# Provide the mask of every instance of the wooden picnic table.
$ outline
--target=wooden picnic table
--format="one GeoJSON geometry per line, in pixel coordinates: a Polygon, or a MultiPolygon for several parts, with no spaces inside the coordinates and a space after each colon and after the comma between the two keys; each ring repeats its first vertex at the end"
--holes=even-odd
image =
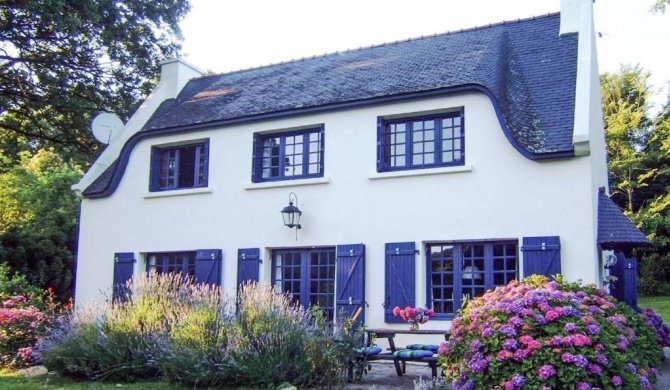
{"type": "Polygon", "coordinates": [[[397,376],[402,376],[406,371],[406,361],[426,362],[431,369],[433,377],[437,377],[437,357],[399,357],[393,354],[398,350],[394,341],[396,334],[427,335],[443,335],[445,340],[449,339],[450,330],[423,330],[421,329],[413,331],[406,329],[374,328],[366,328],[367,336],[367,343],[369,347],[374,337],[379,338],[387,338],[390,352],[368,356],[366,360],[393,360],[397,376]]]}

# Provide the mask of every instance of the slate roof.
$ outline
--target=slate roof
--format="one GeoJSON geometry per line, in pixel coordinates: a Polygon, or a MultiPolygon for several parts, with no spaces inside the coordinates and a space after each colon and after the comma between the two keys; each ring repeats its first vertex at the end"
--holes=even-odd
{"type": "MultiPolygon", "coordinates": [[[[559,35],[560,15],[556,13],[543,16],[365,48],[190,80],[176,98],[164,101],[138,134],[154,135],[199,129],[218,128],[239,123],[336,110],[351,107],[472,91],[484,92],[489,96],[507,139],[522,154],[531,159],[569,157],[574,155],[572,141],[577,60],[577,34],[559,35]]],[[[109,182],[97,181],[84,191],[84,195],[93,197],[107,190],[109,182]]],[[[113,180],[119,180],[126,166],[118,163],[121,173],[114,173],[113,180]]]]}
{"type": "Polygon", "coordinates": [[[571,150],[576,72],[577,39],[575,34],[559,37],[559,13],[546,16],[406,41],[196,79],[188,83],[177,98],[163,103],[144,128],[150,130],[247,118],[270,113],[286,113],[348,102],[357,102],[378,98],[476,85],[486,88],[496,99],[512,135],[526,151],[537,154],[571,150]]]}
{"type": "Polygon", "coordinates": [[[642,246],[651,245],[650,241],[645,236],[610,198],[605,192],[604,188],[600,188],[598,196],[598,233],[597,242],[605,249],[609,250],[613,249],[622,250],[642,246]]]}

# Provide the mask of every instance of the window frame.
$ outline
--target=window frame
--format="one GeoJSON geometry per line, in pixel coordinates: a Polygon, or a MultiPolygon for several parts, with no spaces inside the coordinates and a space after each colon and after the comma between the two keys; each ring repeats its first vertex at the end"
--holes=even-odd
{"type": "Polygon", "coordinates": [[[209,139],[198,141],[191,141],[177,144],[161,145],[153,145],[151,151],[151,163],[150,192],[154,192],[171,191],[198,188],[203,188],[208,186],[209,167],[209,139]],[[194,148],[194,153],[192,170],[193,174],[193,186],[180,186],[180,180],[179,176],[181,149],[194,148]],[[167,179],[163,175],[163,164],[165,153],[170,153],[175,152],[174,160],[176,160],[175,171],[173,178],[174,184],[165,186],[162,182],[167,179]],[[202,182],[199,182],[199,176],[202,176],[202,182]]]}
{"type": "MultiPolygon", "coordinates": [[[[506,285],[510,281],[518,278],[520,274],[520,247],[517,239],[503,239],[492,241],[465,241],[433,242],[425,244],[426,262],[426,306],[436,310],[435,320],[452,320],[462,304],[462,298],[464,294],[473,294],[477,288],[485,292],[501,285],[506,285]],[[443,269],[441,273],[433,270],[433,262],[435,258],[430,255],[432,247],[452,247],[453,255],[452,270],[443,269]],[[442,288],[442,294],[451,287],[452,293],[451,299],[441,298],[443,304],[453,303],[453,313],[441,313],[435,307],[435,301],[441,299],[433,297],[433,276],[439,276],[443,283],[435,288],[442,288]],[[472,282],[467,285],[463,283],[463,271],[468,265],[473,266],[480,265],[483,260],[483,270],[473,274],[473,278],[467,278],[472,282]],[[483,246],[483,253],[479,256],[472,254],[465,254],[463,249],[467,246],[483,246]],[[495,254],[494,245],[503,245],[503,254],[495,254]],[[510,254],[507,249],[508,245],[514,245],[515,250],[510,254]],[[510,259],[514,259],[514,269],[508,269],[510,259]],[[445,282],[449,275],[453,276],[451,284],[445,282]],[[497,285],[495,280],[502,277],[503,282],[497,285]],[[502,263],[504,267],[496,268],[496,263],[502,263]],[[478,278],[481,283],[475,283],[478,278]],[[462,266],[455,267],[456,263],[462,266]]],[[[441,256],[437,260],[449,259],[449,256],[441,256]]],[[[443,260],[442,264],[446,269],[446,264],[443,260]]]]}
{"type": "Polygon", "coordinates": [[[256,183],[271,182],[323,177],[324,173],[325,138],[325,130],[324,125],[305,127],[299,130],[274,132],[254,133],[254,150],[252,158],[252,182],[256,183]],[[303,162],[293,165],[300,166],[302,170],[301,174],[286,175],[287,169],[287,160],[291,158],[295,159],[299,155],[303,162]],[[265,141],[278,137],[281,141],[276,146],[278,150],[278,155],[265,156],[265,141]],[[299,145],[296,143],[287,145],[287,140],[292,137],[304,136],[301,144],[302,152],[292,153],[287,152],[290,146],[299,145]],[[264,160],[277,158],[277,164],[275,167],[271,161],[269,167],[264,166],[264,160]],[[277,169],[277,175],[263,176],[266,169],[277,169]],[[319,138],[316,143],[310,139],[310,134],[318,134],[319,138]],[[314,165],[318,168],[316,173],[309,173],[309,168],[314,165]],[[318,143],[319,151],[311,151],[312,144],[318,143]],[[310,155],[316,155],[317,162],[310,162],[310,155]]]}
{"type": "Polygon", "coordinates": [[[438,113],[421,114],[402,116],[378,116],[377,167],[377,172],[386,172],[401,171],[465,165],[465,126],[464,109],[460,108],[455,110],[438,113]],[[434,124],[432,142],[423,138],[425,131],[413,130],[413,124],[419,122],[427,122],[432,120],[434,124]],[[443,157],[446,151],[443,146],[444,142],[452,141],[451,152],[454,159],[446,162],[443,157]],[[457,137],[452,131],[452,136],[447,139],[443,138],[447,128],[458,129],[460,133],[457,137]],[[457,119],[461,122],[448,127],[443,126],[443,120],[448,119],[457,119]],[[405,157],[404,165],[392,164],[390,159],[405,157]],[[387,130],[391,125],[404,126],[404,131],[391,131],[387,130]],[[414,156],[424,156],[423,162],[415,163],[414,156]],[[432,156],[433,162],[425,163],[425,156],[432,156]],[[432,151],[425,151],[426,146],[432,146],[432,151]],[[391,152],[396,148],[405,152],[391,152]],[[456,153],[460,153],[460,159],[455,158],[456,153]],[[421,139],[414,133],[422,133],[421,139]],[[402,134],[404,140],[396,140],[402,134]],[[460,148],[456,148],[457,140],[460,144],[460,148]]]}
{"type": "Polygon", "coordinates": [[[335,319],[336,299],[337,253],[336,246],[331,247],[297,248],[280,248],[272,250],[271,256],[272,260],[271,269],[271,284],[281,293],[286,293],[308,310],[312,304],[312,298],[316,297],[319,308],[325,312],[328,321],[332,321],[335,319]],[[300,264],[278,264],[279,255],[286,254],[298,255],[300,259],[300,264]],[[325,253],[329,256],[326,260],[330,263],[313,265],[311,262],[311,253],[325,253]],[[292,276],[286,277],[282,273],[282,278],[278,278],[278,273],[289,267],[294,268],[299,268],[300,272],[299,280],[292,276]],[[312,270],[316,268],[317,272],[324,267],[331,268],[328,274],[329,278],[312,278],[312,270]],[[284,285],[277,286],[278,282],[294,282],[298,281],[300,290],[297,294],[293,289],[286,289],[284,285]],[[317,283],[317,286],[330,284],[332,288],[329,292],[311,291],[312,283],[317,283]],[[328,301],[328,305],[322,305],[318,303],[321,296],[325,296],[328,301]]]}
{"type": "Polygon", "coordinates": [[[176,251],[172,252],[152,252],[146,253],[146,269],[148,273],[155,269],[158,274],[165,274],[175,271],[163,271],[168,268],[168,263],[174,258],[181,256],[181,263],[179,266],[180,270],[176,272],[181,272],[182,278],[190,277],[195,278],[196,274],[196,263],[197,251],[176,251]],[[157,258],[156,264],[151,265],[152,259],[151,261],[152,256],[156,256],[157,258]],[[160,260],[160,266],[157,264],[160,260]],[[159,266],[161,270],[159,272],[159,266]]]}

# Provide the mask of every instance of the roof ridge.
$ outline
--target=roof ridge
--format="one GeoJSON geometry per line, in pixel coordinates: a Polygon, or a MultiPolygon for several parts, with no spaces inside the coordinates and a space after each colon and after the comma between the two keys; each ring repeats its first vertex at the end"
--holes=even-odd
{"type": "Polygon", "coordinates": [[[216,74],[206,75],[191,79],[194,80],[203,80],[209,78],[218,77],[246,72],[273,67],[275,66],[301,62],[312,59],[334,56],[339,54],[394,45],[402,43],[417,41],[433,38],[486,29],[503,25],[509,25],[533,20],[546,18],[555,16],[560,14],[560,12],[554,12],[542,15],[523,18],[519,18],[515,20],[509,20],[477,26],[448,31],[441,33],[437,33],[430,35],[415,37],[411,37],[399,40],[366,46],[362,46],[357,48],[352,48],[340,51],[331,52],[283,61],[246,68],[216,74]]]}

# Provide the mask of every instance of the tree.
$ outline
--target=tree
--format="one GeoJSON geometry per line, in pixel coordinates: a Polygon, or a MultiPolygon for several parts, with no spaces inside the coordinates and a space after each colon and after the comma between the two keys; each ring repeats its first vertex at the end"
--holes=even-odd
{"type": "Polygon", "coordinates": [[[618,73],[612,74],[605,73],[601,77],[601,82],[603,101],[603,113],[605,118],[608,161],[612,198],[648,237],[652,243],[652,247],[636,248],[631,254],[639,260],[640,292],[647,295],[666,294],[670,293],[670,204],[670,101],[660,115],[653,119],[648,116],[648,103],[652,95],[647,81],[649,74],[638,67],[623,66],[618,73]]]}
{"type": "MultiPolygon", "coordinates": [[[[78,162],[88,164],[99,148],[89,134],[88,127],[93,114],[103,111],[114,112],[126,120],[134,110],[139,100],[149,92],[160,59],[176,56],[179,49],[180,30],[178,23],[190,8],[188,0],[88,0],[73,1],[51,0],[0,1],[0,150],[30,150],[34,152],[45,147],[53,147],[67,159],[73,158],[78,162]]],[[[5,154],[11,160],[15,154],[5,154]]]]}
{"type": "Polygon", "coordinates": [[[657,13],[655,12],[660,12],[664,13],[666,11],[666,7],[670,4],[670,0],[656,0],[656,1],[652,7],[652,12],[657,13]]]}
{"type": "Polygon", "coordinates": [[[601,76],[602,103],[606,130],[607,152],[610,174],[612,194],[615,201],[626,210],[634,213],[645,200],[636,198],[637,191],[647,185],[646,181],[654,171],[644,164],[644,149],[650,133],[651,121],[646,115],[649,107],[650,91],[648,81],[649,73],[643,71],[640,67],[622,66],[619,72],[614,74],[606,73],[601,76]]]}
{"type": "Polygon", "coordinates": [[[75,183],[82,177],[82,170],[65,162],[54,150],[43,150],[32,156],[27,151],[21,154],[20,164],[0,175],[0,265],[6,264],[11,272],[25,275],[32,284],[45,289],[51,287],[60,299],[64,301],[70,297],[73,274],[74,255],[76,247],[79,200],[70,188],[75,183]]]}

